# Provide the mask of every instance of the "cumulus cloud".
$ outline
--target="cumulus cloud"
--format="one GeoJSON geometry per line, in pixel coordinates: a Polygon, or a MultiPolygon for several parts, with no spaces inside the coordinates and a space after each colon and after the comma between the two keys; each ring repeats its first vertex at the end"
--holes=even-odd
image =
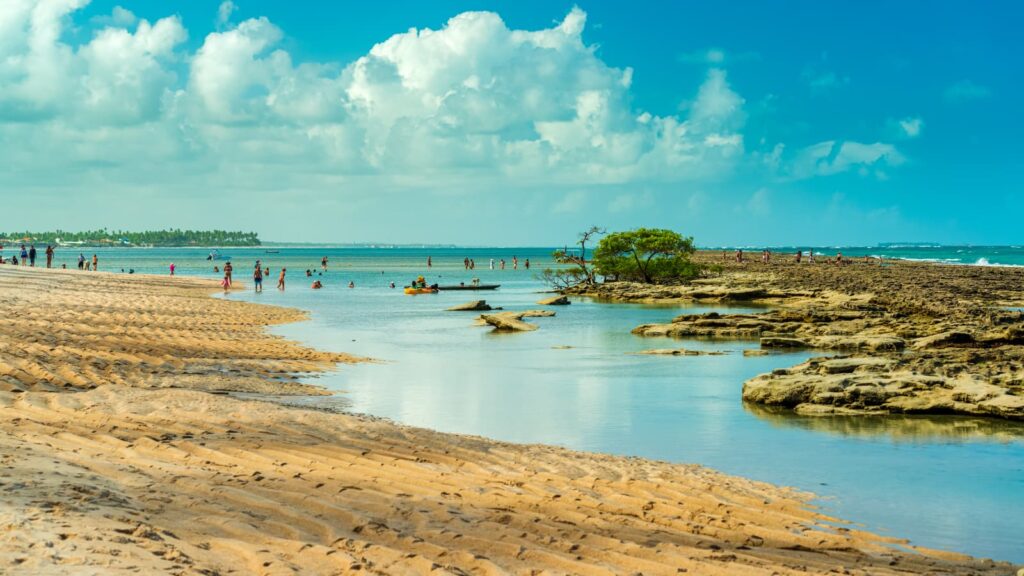
{"type": "Polygon", "coordinates": [[[886,176],[884,168],[898,166],[905,162],[905,158],[893,145],[880,142],[868,144],[852,141],[826,141],[806,147],[799,151],[788,168],[790,175],[799,179],[817,176],[829,176],[856,169],[860,175],[874,175],[883,180],[886,176]]]}
{"type": "Polygon", "coordinates": [[[91,19],[91,23],[101,26],[130,27],[134,25],[138,20],[135,14],[129,10],[121,6],[115,6],[109,15],[96,16],[91,19]]]}
{"type": "MultiPolygon", "coordinates": [[[[48,178],[72,180],[86,173],[135,185],[169,175],[178,186],[230,184],[233,188],[313,190],[326,195],[356,189],[458,189],[460,184],[499,181],[508,186],[548,186],[577,191],[583,186],[682,182],[721,179],[750,163],[744,140],[746,100],[732,88],[723,64],[731,59],[725,52],[705,54],[710,67],[684,112],[664,115],[635,108],[632,98],[633,69],[608,66],[583,39],[587,15],[576,7],[552,27],[538,30],[513,30],[494,12],[467,12],[454,16],[441,29],[413,29],[387,37],[351,63],[299,62],[281,45],[285,33],[266,17],[231,23],[234,3],[223,1],[217,13],[218,27],[191,52],[184,48],[188,33],[177,15],[150,22],[122,9],[95,23],[89,38],[78,44],[66,44],[64,29],[88,0],[7,0],[0,8],[0,142],[19,142],[17,150],[6,150],[9,164],[38,184],[48,178]]],[[[802,178],[864,168],[878,171],[903,161],[897,149],[886,143],[826,142],[787,156],[781,143],[762,159],[772,171],[802,178]]],[[[629,211],[641,196],[623,196],[611,207],[629,211]]],[[[565,210],[576,204],[575,192],[563,197],[565,210]]]]}
{"type": "Polygon", "coordinates": [[[88,0],[12,0],[13,4],[0,9],[0,92],[0,121],[21,121],[44,118],[58,118],[66,121],[96,125],[151,120],[158,116],[161,100],[177,78],[167,65],[174,57],[174,49],[187,38],[187,33],[176,16],[162,19],[152,24],[145,20],[137,21],[129,11],[115,9],[109,22],[87,43],[73,48],[61,41],[64,23],[69,14],[85,5],[88,0]],[[124,28],[138,22],[134,33],[124,28]]]}

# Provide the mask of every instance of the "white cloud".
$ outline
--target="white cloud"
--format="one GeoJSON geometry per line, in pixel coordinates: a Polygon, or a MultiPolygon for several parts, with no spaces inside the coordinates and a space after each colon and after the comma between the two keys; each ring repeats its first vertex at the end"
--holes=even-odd
{"type": "Polygon", "coordinates": [[[852,141],[826,141],[805,148],[797,152],[796,156],[786,168],[791,176],[799,179],[817,176],[827,176],[846,172],[854,168],[862,175],[874,175],[882,179],[886,178],[885,167],[899,166],[905,162],[905,158],[893,145],[880,142],[869,144],[852,141]]]}
{"type": "MultiPolygon", "coordinates": [[[[87,176],[130,188],[141,183],[201,190],[215,186],[241,190],[304,190],[325,195],[415,187],[436,190],[475,189],[497,180],[510,187],[550,187],[561,192],[594,186],[722,180],[748,163],[743,134],[746,101],[730,86],[725,69],[710,67],[685,113],[662,115],[632,105],[633,70],[608,66],[582,38],[587,15],[576,7],[554,26],[539,30],[511,30],[497,13],[469,12],[452,17],[441,29],[413,29],[388,37],[351,63],[298,62],[282,47],[283,31],[265,17],[230,23],[234,3],[221,3],[217,28],[192,52],[184,50],[187,31],[176,15],[152,23],[116,9],[83,43],[66,45],[64,29],[87,0],[7,0],[0,8],[0,142],[8,162],[0,166],[0,177],[17,176],[35,185],[61,181],[70,188],[87,176]]],[[[787,160],[779,143],[763,164],[795,177],[831,174],[857,167],[894,166],[902,156],[889,144],[845,142],[816,155],[814,146],[787,160]]],[[[609,209],[633,210],[644,197],[623,195],[612,200],[609,209]]],[[[706,55],[710,63],[728,62],[731,57],[721,51],[706,55]]],[[[575,196],[569,195],[559,205],[569,209],[575,196]]]]}
{"type": "Polygon", "coordinates": [[[990,97],[992,93],[990,88],[976,83],[968,79],[964,79],[955,83],[947,88],[944,93],[944,97],[947,101],[955,103],[986,99],[990,97]]]}
{"type": "Polygon", "coordinates": [[[722,66],[728,64],[734,64],[744,62],[756,61],[760,59],[760,55],[755,52],[729,52],[720,48],[713,47],[707,49],[695,50],[690,52],[680,53],[677,57],[677,61],[688,64],[697,64],[715,66],[722,66]]]}
{"type": "Polygon", "coordinates": [[[121,6],[115,6],[109,15],[96,16],[91,19],[91,22],[100,26],[109,26],[129,28],[138,22],[138,19],[134,13],[127,9],[121,6]]]}
{"type": "Polygon", "coordinates": [[[923,120],[919,117],[910,117],[899,120],[898,124],[905,137],[910,138],[915,138],[919,136],[924,126],[923,120]]]}
{"type": "Polygon", "coordinates": [[[187,34],[177,17],[164,18],[153,24],[145,20],[139,21],[127,10],[115,8],[110,18],[88,43],[73,47],[61,42],[65,19],[69,14],[85,5],[88,0],[60,0],[40,1],[18,0],[0,10],[0,68],[0,122],[50,118],[61,121],[100,126],[115,123],[152,120],[159,115],[162,100],[177,78],[167,65],[174,59],[174,49],[187,38],[187,34]],[[137,22],[135,33],[124,28],[137,22]]]}
{"type": "Polygon", "coordinates": [[[222,28],[229,23],[232,15],[237,9],[237,7],[232,0],[225,0],[219,5],[216,23],[218,28],[222,28]]]}
{"type": "Polygon", "coordinates": [[[849,84],[851,79],[847,76],[842,76],[831,70],[824,70],[814,66],[809,66],[802,72],[802,77],[809,87],[812,93],[821,94],[849,84]]]}

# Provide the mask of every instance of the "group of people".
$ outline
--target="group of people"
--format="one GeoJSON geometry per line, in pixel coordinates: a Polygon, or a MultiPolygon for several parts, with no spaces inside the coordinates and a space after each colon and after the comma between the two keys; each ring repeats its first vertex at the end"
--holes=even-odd
{"type": "MultiPolygon", "coordinates": [[[[0,253],[0,264],[24,265],[35,267],[38,252],[34,244],[27,246],[21,243],[20,248],[20,261],[18,253],[14,254],[9,260],[5,259],[2,253],[0,253]]],[[[46,267],[51,268],[53,263],[54,249],[51,245],[47,245],[45,252],[46,258],[46,267]]],[[[0,244],[0,251],[4,247],[0,244]]]]}
{"type": "MultiPolygon", "coordinates": [[[[35,267],[39,252],[34,244],[27,245],[21,244],[19,253],[13,254],[10,259],[6,259],[0,252],[0,264],[22,265],[23,266],[35,267]]],[[[94,253],[90,260],[82,253],[80,253],[76,263],[79,270],[94,271],[98,270],[98,256],[94,253]]],[[[43,253],[45,257],[46,268],[50,268],[54,267],[55,249],[54,245],[47,245],[43,253]]],[[[66,269],[68,264],[61,264],[61,269],[66,269]]]]}
{"type": "MultiPolygon", "coordinates": [[[[475,270],[475,260],[467,257],[464,260],[464,270],[475,270]]],[[[518,270],[519,266],[519,260],[516,256],[512,256],[512,266],[513,270],[518,270]]],[[[500,259],[498,262],[500,270],[506,270],[506,263],[505,259],[500,259]]],[[[489,258],[489,270],[495,270],[495,258],[489,258]]],[[[524,261],[524,268],[529,271],[530,268],[530,262],[528,257],[524,261]]],[[[428,269],[432,267],[432,258],[428,255],[427,262],[428,269]]]]}
{"type": "MultiPolygon", "coordinates": [[[[306,268],[305,273],[306,277],[312,279],[311,289],[320,289],[324,287],[322,278],[328,267],[329,260],[327,256],[323,256],[320,263],[321,270],[317,271],[313,268],[306,268]]],[[[263,291],[264,280],[271,275],[270,267],[263,265],[261,261],[257,260],[254,266],[252,276],[255,292],[259,293],[263,291]]],[[[223,268],[223,276],[221,284],[225,292],[229,291],[232,285],[232,262],[227,262],[223,268]]],[[[277,289],[285,290],[287,268],[281,268],[278,278],[277,289]]],[[[494,270],[496,265],[502,270],[506,269],[506,263],[505,259],[496,260],[492,258],[489,263],[490,269],[494,270]]],[[[429,287],[422,276],[411,283],[412,287],[425,288],[429,287]]],[[[475,261],[467,257],[463,262],[466,270],[475,270],[475,261]]],[[[513,269],[518,269],[520,264],[518,257],[513,255],[511,263],[513,269]]],[[[432,256],[428,256],[426,262],[427,268],[432,268],[433,264],[432,256]]],[[[528,258],[522,262],[525,269],[530,270],[530,262],[528,258]]],[[[170,266],[171,275],[175,274],[175,266],[172,262],[170,266]]],[[[348,288],[355,288],[355,281],[349,281],[348,288]]],[[[388,283],[391,289],[397,288],[393,281],[388,283]]],[[[215,265],[214,272],[218,274],[221,270],[215,265]]]]}

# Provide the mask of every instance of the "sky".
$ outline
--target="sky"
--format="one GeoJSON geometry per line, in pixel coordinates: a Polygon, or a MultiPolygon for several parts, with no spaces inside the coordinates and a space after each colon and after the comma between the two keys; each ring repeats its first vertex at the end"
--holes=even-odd
{"type": "Polygon", "coordinates": [[[593,224],[616,230],[663,226],[694,236],[698,245],[857,245],[909,241],[961,244],[1022,244],[1024,158],[1018,141],[1023,129],[1024,48],[1018,28],[1024,8],[1019,2],[881,1],[672,2],[652,1],[396,1],[375,3],[256,0],[0,0],[0,230],[214,228],[251,230],[272,241],[435,243],[506,246],[562,245],[593,224]]]}

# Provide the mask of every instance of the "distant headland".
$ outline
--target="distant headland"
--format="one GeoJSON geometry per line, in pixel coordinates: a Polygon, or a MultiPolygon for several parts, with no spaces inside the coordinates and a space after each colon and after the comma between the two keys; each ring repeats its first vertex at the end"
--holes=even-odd
{"type": "Polygon", "coordinates": [[[256,232],[213,230],[205,231],[173,229],[169,230],[129,232],[100,229],[101,230],[72,232],[60,230],[45,232],[20,232],[0,233],[0,244],[48,244],[60,246],[81,246],[100,247],[105,246],[172,247],[205,246],[260,246],[261,242],[256,232]]]}

